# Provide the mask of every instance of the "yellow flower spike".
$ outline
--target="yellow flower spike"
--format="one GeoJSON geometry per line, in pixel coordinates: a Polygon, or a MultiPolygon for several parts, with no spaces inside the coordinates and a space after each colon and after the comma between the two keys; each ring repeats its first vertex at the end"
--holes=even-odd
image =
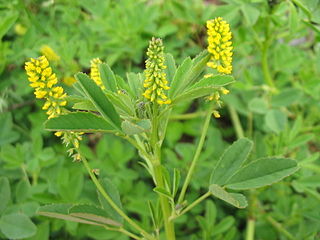
{"type": "Polygon", "coordinates": [[[41,54],[43,54],[48,60],[53,61],[58,61],[60,60],[60,56],[56,54],[56,53],[50,46],[46,45],[42,45],[40,49],[41,54]]]}
{"type": "Polygon", "coordinates": [[[35,59],[33,58],[28,62],[26,62],[25,67],[28,76],[28,80],[32,83],[29,85],[35,89],[34,95],[35,94],[37,98],[45,98],[46,100],[45,104],[43,105],[42,109],[47,110],[47,115],[48,113],[50,119],[58,115],[62,112],[60,106],[65,106],[67,102],[64,99],[66,96],[62,87],[56,86],[57,82],[57,77],[53,72],[51,67],[49,66],[49,62],[45,56],[40,57],[35,59]]]}
{"type": "MultiPolygon", "coordinates": [[[[49,62],[45,56],[42,56],[38,58],[31,58],[29,62],[26,62],[25,67],[28,79],[31,83],[30,85],[35,89],[35,94],[37,98],[44,98],[46,101],[41,109],[47,110],[48,118],[49,119],[56,117],[64,113],[69,112],[64,107],[68,103],[65,99],[67,95],[62,87],[56,85],[58,81],[56,75],[52,72],[52,68],[49,66],[49,62]]],[[[68,150],[68,151],[72,156],[75,161],[81,160],[80,154],[75,151],[80,147],[79,142],[82,138],[83,133],[73,132],[65,132],[59,131],[54,133],[57,137],[61,137],[63,141],[67,146],[72,143],[73,147],[68,150]]]]}
{"type": "Polygon", "coordinates": [[[91,66],[90,73],[90,77],[103,91],[105,88],[105,87],[102,82],[99,70],[99,64],[103,63],[102,62],[99,58],[95,58],[90,61],[91,66]]]}
{"type": "Polygon", "coordinates": [[[233,49],[231,40],[232,36],[229,24],[224,20],[220,17],[207,21],[208,46],[208,52],[211,53],[211,58],[207,65],[207,66],[217,70],[219,72],[225,74],[231,74],[232,70],[232,54],[233,56],[232,49],[233,49]]]}
{"type": "Polygon", "coordinates": [[[161,39],[157,38],[152,38],[152,40],[150,41],[147,53],[148,58],[146,61],[146,68],[144,72],[145,78],[143,86],[147,89],[145,91],[143,94],[144,97],[152,102],[156,102],[160,105],[165,104],[170,104],[172,100],[169,100],[163,91],[171,88],[167,85],[168,83],[164,69],[166,69],[163,49],[164,47],[161,39]]]}
{"type": "Polygon", "coordinates": [[[213,112],[213,116],[216,118],[220,118],[221,117],[219,112],[215,110],[213,112]]]}

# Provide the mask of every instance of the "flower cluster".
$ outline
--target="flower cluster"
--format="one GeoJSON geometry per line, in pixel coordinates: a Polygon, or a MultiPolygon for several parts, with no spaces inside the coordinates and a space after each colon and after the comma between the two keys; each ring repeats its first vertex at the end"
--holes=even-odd
{"type": "Polygon", "coordinates": [[[232,70],[232,54],[233,56],[232,49],[233,49],[231,40],[232,36],[229,24],[224,20],[220,17],[207,21],[207,25],[208,43],[209,44],[208,49],[209,53],[211,53],[211,58],[207,65],[212,68],[217,70],[218,72],[226,74],[231,74],[232,70]]]}
{"type": "Polygon", "coordinates": [[[90,78],[103,90],[105,89],[105,87],[102,82],[99,70],[99,64],[103,63],[102,62],[99,58],[95,58],[91,60],[90,78]]]}
{"type": "MultiPolygon", "coordinates": [[[[31,58],[29,62],[26,62],[25,67],[26,72],[28,76],[28,80],[31,82],[30,86],[34,88],[35,92],[36,98],[45,99],[46,101],[42,108],[42,109],[47,110],[48,118],[52,118],[56,117],[61,114],[68,112],[64,107],[67,104],[66,97],[67,96],[62,87],[56,85],[58,81],[56,75],[52,72],[52,68],[49,66],[49,62],[45,56],[42,56],[36,59],[31,58]]],[[[56,136],[62,137],[63,141],[66,145],[72,144],[74,147],[69,148],[68,152],[72,156],[74,160],[80,160],[80,156],[77,150],[79,147],[79,142],[82,138],[83,133],[73,132],[62,132],[60,131],[55,133],[56,136]]]]}
{"type": "Polygon", "coordinates": [[[161,105],[164,104],[169,104],[172,102],[167,97],[164,92],[164,90],[168,90],[170,88],[167,86],[168,82],[164,70],[165,69],[164,60],[165,62],[163,50],[164,48],[161,39],[152,38],[152,40],[150,41],[147,53],[148,58],[146,61],[146,69],[144,72],[145,75],[144,86],[146,89],[142,96],[148,99],[152,102],[155,102],[161,105]]]}
{"type": "Polygon", "coordinates": [[[46,101],[42,109],[47,111],[48,116],[49,114],[49,119],[57,116],[61,114],[63,110],[61,107],[65,106],[67,102],[65,99],[66,95],[62,87],[56,85],[58,81],[56,75],[52,72],[52,68],[49,66],[49,62],[45,56],[42,56],[37,59],[31,58],[31,60],[25,64],[25,69],[28,76],[28,80],[32,83],[29,85],[35,89],[34,93],[37,98],[41,99],[45,99],[46,101]]]}
{"type": "MultiPolygon", "coordinates": [[[[218,108],[221,108],[223,103],[220,99],[221,94],[225,95],[229,93],[229,90],[225,89],[227,88],[222,87],[209,96],[207,98],[208,101],[215,101],[216,104],[218,108]]],[[[220,118],[220,114],[219,111],[215,110],[214,109],[213,114],[215,118],[220,118]]]]}

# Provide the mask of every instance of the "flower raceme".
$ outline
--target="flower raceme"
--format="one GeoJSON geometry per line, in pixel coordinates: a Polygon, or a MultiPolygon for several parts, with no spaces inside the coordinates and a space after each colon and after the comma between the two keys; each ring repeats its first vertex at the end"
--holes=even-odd
{"type": "Polygon", "coordinates": [[[99,70],[99,64],[103,63],[102,62],[99,58],[95,58],[91,60],[90,78],[103,90],[105,89],[105,87],[102,82],[99,70]]]}
{"type": "Polygon", "coordinates": [[[207,21],[208,46],[208,51],[211,55],[210,61],[207,63],[208,67],[215,69],[220,73],[231,74],[232,70],[232,54],[233,56],[232,49],[233,49],[231,39],[232,39],[232,35],[229,24],[224,20],[220,17],[215,18],[215,19],[207,21]]]}
{"type": "Polygon", "coordinates": [[[167,85],[168,83],[164,69],[166,69],[164,62],[165,60],[163,51],[164,47],[161,39],[152,38],[152,40],[150,41],[147,53],[148,58],[146,61],[146,69],[144,72],[145,75],[144,86],[146,89],[142,96],[148,99],[152,102],[155,102],[161,105],[164,104],[169,104],[172,102],[167,97],[164,92],[164,90],[168,90],[169,88],[167,85]]]}
{"type": "Polygon", "coordinates": [[[41,99],[45,99],[46,101],[42,108],[43,110],[47,110],[47,114],[49,115],[49,119],[57,116],[61,114],[63,110],[61,107],[65,106],[67,102],[65,99],[66,95],[62,87],[56,85],[58,81],[56,75],[52,72],[52,68],[49,66],[49,62],[45,56],[42,56],[37,59],[31,58],[31,60],[25,64],[25,69],[28,75],[28,79],[30,82],[30,86],[35,89],[34,93],[37,98],[41,99]]]}
{"type": "MultiPolygon", "coordinates": [[[[64,93],[64,89],[60,86],[56,86],[58,81],[56,75],[52,72],[52,68],[49,66],[49,62],[45,56],[42,56],[36,59],[32,57],[25,65],[25,69],[28,76],[28,80],[31,82],[30,86],[34,88],[35,92],[36,98],[45,99],[46,101],[42,108],[42,109],[47,110],[48,118],[53,118],[58,116],[69,111],[63,107],[68,103],[65,99],[67,95],[64,93]]],[[[79,147],[79,142],[82,138],[83,133],[79,132],[62,132],[60,131],[55,133],[55,135],[62,138],[64,143],[68,146],[70,144],[74,145],[68,151],[72,156],[74,160],[80,160],[80,154],[76,151],[79,147]]]]}

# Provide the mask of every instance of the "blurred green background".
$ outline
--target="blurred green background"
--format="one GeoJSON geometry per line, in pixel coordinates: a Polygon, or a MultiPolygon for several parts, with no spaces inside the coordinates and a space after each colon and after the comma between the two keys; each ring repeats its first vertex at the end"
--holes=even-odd
{"type": "MultiPolygon", "coordinates": [[[[163,38],[166,52],[172,53],[179,65],[187,55],[193,57],[207,47],[205,21],[220,16],[230,23],[233,34],[234,54],[233,74],[236,80],[224,101],[226,105],[221,112],[222,117],[212,121],[204,150],[187,198],[191,201],[204,192],[209,180],[210,169],[227,146],[241,134],[241,130],[233,128],[236,121],[240,121],[244,136],[254,140],[254,158],[272,155],[291,157],[298,161],[301,169],[291,177],[272,186],[245,193],[250,200],[249,207],[243,210],[238,210],[216,199],[211,199],[193,209],[189,215],[177,219],[177,239],[219,239],[227,240],[246,239],[247,219],[255,219],[255,239],[267,240],[304,239],[320,239],[320,116],[320,1],[316,0],[232,0],[228,1],[176,0],[47,0],[0,0],[0,202],[0,239],[24,239],[35,240],[58,239],[125,239],[129,238],[96,227],[38,216],[36,212],[38,207],[50,203],[96,203],[94,187],[81,165],[72,161],[58,138],[43,129],[43,124],[47,117],[41,109],[42,101],[36,101],[24,71],[24,63],[28,58],[46,54],[66,91],[72,93],[73,75],[79,71],[88,72],[91,59],[97,57],[108,63],[116,74],[123,76],[128,72],[140,72],[144,69],[145,51],[152,36],[163,38]]],[[[109,135],[89,134],[85,138],[82,150],[95,168],[100,169],[100,175],[109,177],[120,192],[122,203],[132,216],[140,220],[147,228],[151,226],[150,215],[146,202],[155,198],[151,179],[139,163],[140,159],[133,148],[118,138],[109,135]]],[[[168,169],[179,168],[184,175],[193,155],[202,124],[202,101],[185,103],[176,109],[168,128],[163,154],[168,169]]]]}

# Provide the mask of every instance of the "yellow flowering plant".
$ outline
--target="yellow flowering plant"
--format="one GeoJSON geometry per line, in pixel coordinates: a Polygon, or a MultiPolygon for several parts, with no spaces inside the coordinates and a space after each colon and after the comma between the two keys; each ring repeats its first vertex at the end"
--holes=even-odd
{"type": "Polygon", "coordinates": [[[200,157],[212,116],[220,118],[218,110],[223,105],[219,95],[230,93],[225,87],[235,81],[231,75],[232,67],[232,47],[230,26],[221,18],[207,21],[209,48],[193,59],[187,57],[178,68],[171,54],[166,53],[161,39],[152,37],[147,52],[146,68],[143,74],[129,73],[126,80],[115,74],[109,66],[98,58],[92,60],[90,76],[81,72],[75,75],[77,82],[73,85],[78,93],[78,97],[73,97],[72,106],[68,106],[70,97],[64,91],[62,87],[58,85],[58,81],[46,57],[34,58],[27,62],[25,68],[31,85],[35,90],[36,98],[45,99],[43,109],[47,110],[48,120],[45,124],[46,130],[55,131],[55,135],[62,138],[74,160],[83,163],[98,191],[99,197],[99,205],[87,204],[56,204],[44,206],[39,209],[39,214],[46,216],[99,226],[107,230],[120,232],[133,239],[146,239],[150,240],[163,239],[172,240],[176,239],[175,227],[176,219],[210,196],[214,196],[240,209],[247,206],[245,195],[231,191],[261,187],[276,182],[297,170],[296,162],[290,159],[278,158],[261,159],[248,162],[248,156],[252,148],[252,142],[244,137],[231,145],[214,165],[206,193],[189,204],[186,199],[187,190],[200,157]],[[97,132],[115,135],[127,141],[135,147],[143,160],[141,164],[151,176],[158,201],[149,202],[146,208],[150,209],[150,220],[153,225],[153,229],[146,229],[125,211],[113,186],[106,179],[100,179],[98,169],[93,169],[81,151],[80,141],[85,133],[94,133],[97,132]],[[162,147],[172,110],[182,102],[195,100],[204,98],[207,110],[200,137],[192,160],[186,174],[181,176],[177,169],[167,169],[162,157],[162,147]],[[209,67],[215,71],[205,75],[209,67]]]}

